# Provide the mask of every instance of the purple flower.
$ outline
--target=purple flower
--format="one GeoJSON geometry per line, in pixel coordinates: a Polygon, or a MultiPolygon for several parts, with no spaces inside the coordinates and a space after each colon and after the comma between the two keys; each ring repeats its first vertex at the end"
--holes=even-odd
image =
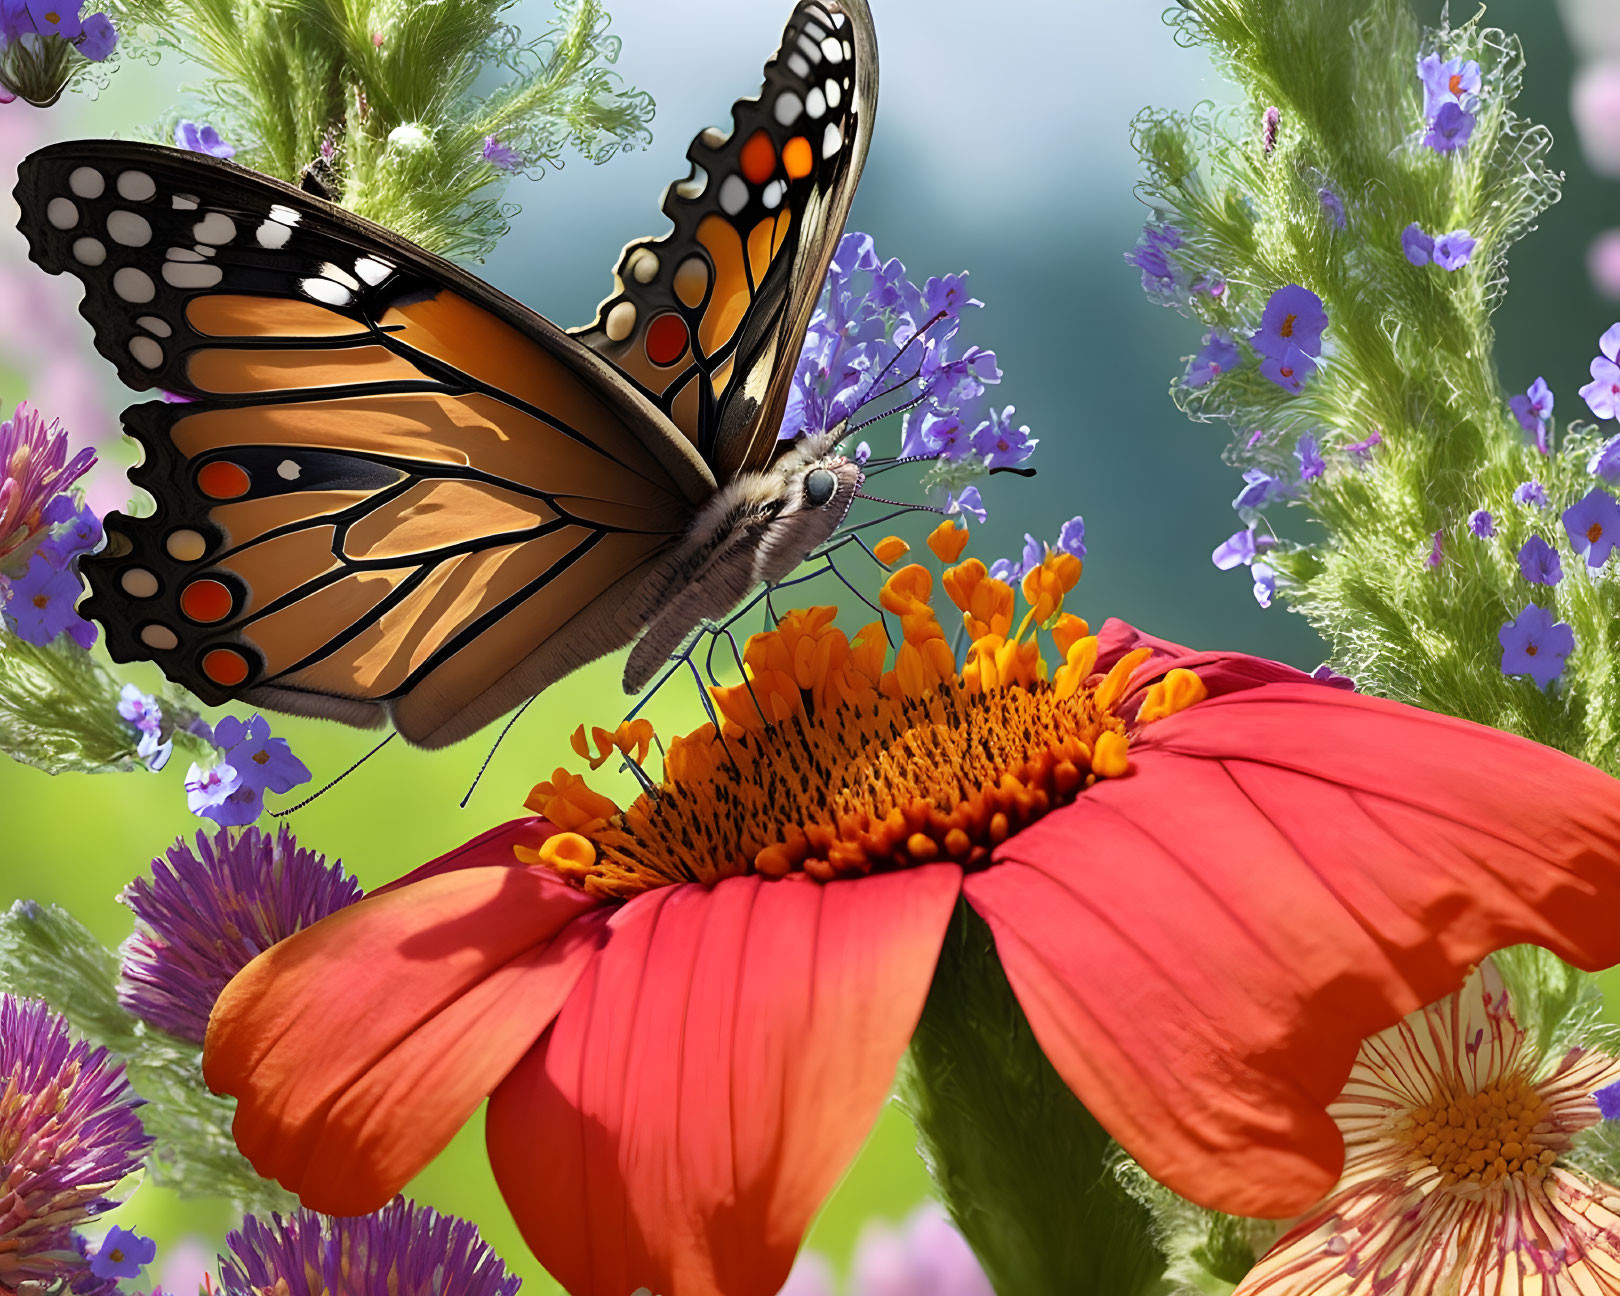
{"type": "Polygon", "coordinates": [[[216,127],[209,124],[183,120],[176,124],[174,139],[177,146],[182,149],[223,159],[231,159],[236,151],[233,145],[223,139],[216,127]]]}
{"type": "Polygon", "coordinates": [[[1476,122],[1474,114],[1464,109],[1457,102],[1443,104],[1422,140],[1424,144],[1438,153],[1447,154],[1465,146],[1471,138],[1476,122]]]}
{"type": "MultiPolygon", "coordinates": [[[[142,1167],[149,1142],[134,1111],[140,1104],[129,1089],[124,1074],[105,1049],[71,1040],[67,1023],[43,1003],[0,995],[0,1076],[4,1077],[5,1102],[0,1104],[0,1165],[5,1174],[5,1194],[0,1212],[0,1256],[4,1256],[4,1290],[35,1283],[48,1290],[65,1281],[75,1293],[113,1293],[117,1284],[98,1279],[71,1231],[116,1205],[107,1195],[113,1185],[142,1167]]],[[[13,916],[27,918],[27,909],[13,909],[13,916]]]]}
{"type": "Polygon", "coordinates": [[[1263,116],[1262,142],[1263,154],[1269,156],[1275,148],[1280,124],[1280,110],[1275,106],[1270,106],[1265,109],[1263,116]]]}
{"type": "Polygon", "coordinates": [[[1253,593],[1258,604],[1263,608],[1269,608],[1274,601],[1277,589],[1277,574],[1271,566],[1263,562],[1257,562],[1252,565],[1251,572],[1253,579],[1253,593]]]}
{"type": "Polygon", "coordinates": [[[89,649],[96,641],[96,627],[77,615],[76,604],[82,592],[82,585],[76,570],[57,568],[44,553],[35,553],[24,576],[10,582],[5,594],[4,609],[6,623],[19,638],[36,646],[48,646],[65,632],[82,648],[89,649]]]}
{"type": "Polygon", "coordinates": [[[992,409],[988,419],[975,430],[971,439],[972,448],[984,458],[988,468],[1019,465],[1030,457],[1039,441],[1030,437],[1027,425],[1014,427],[1011,421],[1015,408],[1009,404],[999,414],[992,409]]]}
{"type": "Polygon", "coordinates": [[[1525,580],[1533,584],[1556,585],[1563,579],[1561,560],[1556,550],[1540,535],[1532,535],[1521,548],[1517,557],[1519,568],[1525,580]]]}
{"type": "Polygon", "coordinates": [[[1473,535],[1479,538],[1489,538],[1497,534],[1494,519],[1491,513],[1483,509],[1478,509],[1469,518],[1469,528],[1473,535]]]}
{"type": "Polygon", "coordinates": [[[1181,235],[1172,225],[1157,226],[1150,223],[1145,226],[1137,245],[1125,258],[1127,262],[1140,270],[1143,290],[1151,295],[1162,296],[1175,292],[1177,286],[1176,271],[1167,254],[1181,246],[1181,235]]]}
{"type": "Polygon", "coordinates": [[[1576,554],[1585,557],[1588,567],[1597,568],[1603,566],[1620,537],[1620,505],[1607,491],[1594,487],[1588,494],[1564,511],[1561,518],[1576,554]]]}
{"type": "Polygon", "coordinates": [[[1382,442],[1381,434],[1374,432],[1363,440],[1352,444],[1346,447],[1346,453],[1363,464],[1370,463],[1372,453],[1382,442]]]}
{"type": "Polygon", "coordinates": [[[1202,348],[1190,363],[1184,379],[1185,385],[1190,388],[1201,388],[1235,367],[1240,361],[1241,353],[1238,345],[1230,336],[1219,330],[1214,330],[1204,336],[1202,348]]]}
{"type": "Polygon", "coordinates": [[[105,1236],[91,1261],[91,1270],[96,1277],[107,1279],[133,1278],[156,1257],[156,1243],[133,1232],[114,1225],[105,1236]]]}
{"type": "Polygon", "coordinates": [[[521,154],[500,141],[498,137],[492,134],[485,137],[482,148],[483,159],[498,169],[509,171],[516,171],[522,169],[524,160],[521,154]]]}
{"type": "Polygon", "coordinates": [[[1295,456],[1300,466],[1301,482],[1309,482],[1320,477],[1326,472],[1326,462],[1321,454],[1318,442],[1313,435],[1307,433],[1301,435],[1295,449],[1295,456]]]}
{"type": "Polygon", "coordinates": [[[1521,483],[1515,490],[1512,498],[1514,502],[1522,506],[1544,509],[1549,506],[1549,498],[1544,486],[1537,480],[1532,479],[1521,483]]]}
{"type": "Polygon", "coordinates": [[[204,771],[198,763],[193,763],[188,772],[185,787],[188,794],[188,809],[195,815],[223,822],[220,817],[228,798],[240,787],[240,779],[236,770],[228,764],[218,764],[204,771]]]}
{"type": "Polygon", "coordinates": [[[1060,529],[1057,541],[1053,548],[1057,552],[1067,553],[1081,559],[1085,559],[1087,552],[1084,541],[1085,525],[1083,517],[1077,515],[1064,523],[1060,529]]]}
{"type": "Polygon", "coordinates": [[[1572,628],[1567,623],[1555,622],[1552,612],[1531,602],[1524,608],[1516,619],[1503,625],[1499,631],[1499,641],[1503,650],[1500,672],[1509,677],[1530,675],[1541,688],[1545,688],[1562,675],[1566,657],[1574,650],[1575,640],[1572,628]]]}
{"type": "Polygon", "coordinates": [[[1260,469],[1249,469],[1244,472],[1245,487],[1233,501],[1233,508],[1241,511],[1262,509],[1271,503],[1289,498],[1292,489],[1287,482],[1260,469]]]}
{"type": "Polygon", "coordinates": [[[100,519],[88,505],[78,506],[70,494],[62,494],[54,498],[43,510],[41,520],[52,527],[51,535],[42,541],[37,552],[46,556],[53,566],[65,568],[80,556],[94,550],[102,541],[103,531],[100,519]]]}
{"type": "Polygon", "coordinates": [[[1426,570],[1437,570],[1443,563],[1443,550],[1444,530],[1440,529],[1433,533],[1430,552],[1426,557],[1423,564],[1426,570]]]}
{"type": "Polygon", "coordinates": [[[1459,59],[1443,61],[1437,53],[1419,59],[1418,72],[1425,91],[1424,117],[1426,121],[1433,121],[1446,104],[1461,105],[1466,99],[1479,93],[1482,84],[1479,64],[1475,61],[1459,59]]]}
{"type": "Polygon", "coordinates": [[[436,1296],[439,1292],[463,1296],[515,1296],[521,1284],[468,1221],[446,1216],[398,1196],[383,1209],[369,1216],[332,1218],[302,1208],[284,1220],[277,1215],[267,1222],[250,1215],[226,1239],[233,1257],[221,1262],[219,1296],[254,1296],[273,1290],[281,1296],[320,1296],[341,1292],[345,1296],[436,1296]]]}
{"type": "Polygon", "coordinates": [[[1406,259],[1415,266],[1424,266],[1432,261],[1435,248],[1435,239],[1424,231],[1417,222],[1412,222],[1401,233],[1401,246],[1406,259]]]}
{"type": "Polygon", "coordinates": [[[1322,186],[1317,193],[1323,211],[1336,229],[1343,231],[1347,225],[1347,215],[1342,199],[1330,186],[1322,186]]]}
{"type": "Polygon", "coordinates": [[[121,699],[117,705],[118,714],[141,734],[136,754],[154,772],[163,769],[172,753],[172,741],[162,740],[162,712],[155,698],[143,693],[133,683],[122,686],[121,699]]]}
{"type": "Polygon", "coordinates": [[[130,1013],[171,1034],[199,1045],[203,1041],[211,1009],[226,984],[256,956],[282,940],[361,899],[359,884],[315,852],[299,848],[285,825],[274,835],[256,828],[196,835],[195,852],[183,838],[152,864],[151,875],[135,878],[118,898],[136,914],[136,931],[124,948],[119,1000],[130,1013]]]}
{"type": "Polygon", "coordinates": [[[945,516],[962,516],[965,522],[967,516],[971,515],[980,525],[987,521],[987,509],[983,506],[978,488],[973,486],[967,486],[959,493],[948,493],[945,508],[945,516]]]}
{"type": "Polygon", "coordinates": [[[1316,363],[1311,357],[1297,348],[1290,348],[1283,357],[1263,356],[1260,366],[1261,375],[1292,394],[1298,394],[1303,388],[1304,383],[1317,369],[1316,363]]]}
{"type": "Polygon", "coordinates": [[[1620,322],[1607,329],[1600,339],[1601,356],[1592,360],[1590,366],[1592,382],[1580,388],[1580,394],[1596,417],[1606,419],[1620,416],[1620,365],[1616,364],[1620,347],[1620,322]]]}
{"type": "Polygon", "coordinates": [[[7,7],[11,10],[10,19],[18,23],[20,31],[32,31],[43,36],[50,35],[59,36],[70,41],[78,39],[82,32],[79,3],[62,4],[55,0],[24,0],[19,4],[14,1],[7,7]]]}
{"type": "Polygon", "coordinates": [[[105,13],[96,12],[83,20],[81,35],[76,44],[77,52],[85,59],[94,62],[101,62],[110,56],[116,46],[117,32],[109,17],[105,13]]]}
{"type": "Polygon", "coordinates": [[[1620,484],[1620,433],[1601,445],[1589,458],[1587,467],[1590,474],[1612,484],[1620,484]]]}
{"type": "Polygon", "coordinates": [[[1453,272],[1468,265],[1477,242],[1466,229],[1460,229],[1436,238],[1433,255],[1434,264],[1447,272],[1453,272]]]}
{"type": "Polygon", "coordinates": [[[1230,570],[1243,565],[1252,565],[1255,560],[1274,547],[1277,543],[1274,537],[1267,535],[1256,536],[1256,528],[1252,525],[1244,530],[1233,534],[1212,552],[1212,563],[1220,570],[1230,570]]]}
{"type": "Polygon", "coordinates": [[[1272,293],[1263,312],[1260,327],[1251,340],[1256,350],[1263,356],[1285,361],[1296,350],[1308,356],[1321,354],[1322,336],[1329,322],[1321,299],[1309,289],[1291,283],[1272,293]]]}
{"type": "Polygon", "coordinates": [[[993,1296],[993,1288],[966,1241],[951,1223],[942,1207],[931,1202],[917,1209],[903,1225],[896,1227],[874,1222],[863,1228],[852,1262],[849,1287],[851,1296],[993,1296]]]}
{"type": "Polygon", "coordinates": [[[1603,1118],[1607,1120],[1620,1119],[1620,1083],[1615,1083],[1596,1090],[1592,1095],[1603,1118]]]}
{"type": "Polygon", "coordinates": [[[1337,673],[1328,664],[1324,663],[1311,672],[1311,678],[1327,686],[1346,691],[1355,691],[1357,686],[1354,680],[1350,678],[1337,673]]]}
{"type": "Polygon", "coordinates": [[[68,436],[57,421],[47,425],[36,409],[24,403],[18,405],[12,419],[0,424],[0,570],[4,570],[8,554],[26,553],[43,528],[45,507],[54,499],[67,491],[95,462],[95,451],[87,448],[68,459],[68,436]]]}
{"type": "Polygon", "coordinates": [[[1544,378],[1538,377],[1525,394],[1512,396],[1509,401],[1511,411],[1538,451],[1543,454],[1549,453],[1547,434],[1547,424],[1552,415],[1555,398],[1544,378]]]}

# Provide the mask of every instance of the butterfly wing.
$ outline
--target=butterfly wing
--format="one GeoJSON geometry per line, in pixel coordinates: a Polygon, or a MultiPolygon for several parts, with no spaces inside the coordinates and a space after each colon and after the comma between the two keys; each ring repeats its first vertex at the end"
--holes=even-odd
{"type": "Polygon", "coordinates": [[[771,459],[798,355],[848,212],[870,140],[878,88],[876,40],[866,0],[800,0],[787,26],[781,46],[766,65],[763,92],[734,104],[731,134],[705,130],[688,149],[692,177],[667,189],[662,205],[674,231],[628,244],[617,266],[615,290],[577,337],[612,361],[692,442],[722,482],[771,459]]]}
{"type": "Polygon", "coordinates": [[[716,483],[689,443],[597,354],[460,269],[322,200],[215,159],[154,146],[96,140],[49,147],[23,162],[17,194],[33,258],[47,271],[80,277],[97,347],[132,388],[159,388],[184,400],[132,406],[124,423],[146,454],[131,478],[157,502],[151,517],[109,516],[107,549],[84,563],[93,591],[83,610],[103,623],[115,660],[150,659],[209,704],[234,700],[373,726],[390,714],[407,740],[434,747],[458,739],[635,634],[619,610],[659,552],[681,533],[716,483]]]}

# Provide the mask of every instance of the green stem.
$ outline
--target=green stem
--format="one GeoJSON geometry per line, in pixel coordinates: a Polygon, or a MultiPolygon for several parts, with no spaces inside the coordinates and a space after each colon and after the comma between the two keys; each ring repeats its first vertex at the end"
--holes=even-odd
{"type": "Polygon", "coordinates": [[[997,1292],[1007,1296],[1152,1296],[1165,1291],[1163,1258],[1153,1240],[1153,1224],[1145,1207],[1126,1193],[1113,1169],[1119,1150],[1044,1057],[996,956],[992,935],[983,920],[963,902],[946,938],[934,982],[902,1073],[899,1101],[920,1131],[922,1152],[952,1218],[976,1253],[997,1292]]]}

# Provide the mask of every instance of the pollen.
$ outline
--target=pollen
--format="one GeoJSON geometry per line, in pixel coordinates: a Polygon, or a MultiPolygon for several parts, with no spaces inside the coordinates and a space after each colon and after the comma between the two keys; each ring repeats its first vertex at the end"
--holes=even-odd
{"type": "Polygon", "coordinates": [[[1417,1108],[1399,1122],[1400,1132],[1419,1158],[1440,1173],[1442,1187],[1465,1184],[1488,1186],[1506,1178],[1538,1179],[1544,1176],[1565,1142],[1550,1106],[1527,1076],[1507,1075],[1474,1092],[1438,1093],[1428,1105],[1417,1108]]]}
{"type": "MultiPolygon", "coordinates": [[[[953,648],[933,611],[934,574],[916,563],[891,574],[878,598],[901,632],[891,644],[880,620],[849,637],[835,624],[837,608],[825,606],[790,612],[773,629],[748,639],[741,684],[711,686],[714,721],[668,743],[660,781],[641,772],[643,792],[624,809],[563,768],[536,787],[527,804],[559,829],[537,849],[517,848],[522,862],[554,871],[600,899],[625,899],[655,887],[690,882],[711,885],[731,876],[803,873],[822,882],[947,860],[968,869],[987,866],[995,847],[1036,820],[1083,795],[1101,779],[1129,776],[1131,735],[1126,718],[1116,713],[1149,649],[1138,649],[1097,674],[1099,643],[1083,619],[1060,610],[1079,575],[1079,562],[1054,554],[1026,587],[1030,608],[1013,632],[1014,591],[973,559],[943,572],[944,591],[960,610],[967,643],[953,648]],[[1037,623],[1057,648],[1057,667],[1049,673],[1037,623]]],[[[648,746],[598,728],[588,743],[584,727],[575,734],[574,749],[594,765],[616,749],[639,768],[648,746]]],[[[1183,669],[1148,693],[1160,715],[1195,704],[1205,696],[1201,680],[1183,669]]],[[[953,534],[930,548],[954,558],[961,553],[953,534]]]]}

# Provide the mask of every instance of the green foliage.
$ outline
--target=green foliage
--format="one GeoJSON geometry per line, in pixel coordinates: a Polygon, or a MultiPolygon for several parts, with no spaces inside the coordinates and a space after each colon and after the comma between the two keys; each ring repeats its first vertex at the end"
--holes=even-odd
{"type": "Polygon", "coordinates": [[[479,260],[506,231],[511,210],[500,202],[507,173],[483,157],[489,135],[519,155],[528,172],[561,165],[569,149],[599,163],[648,139],[652,105],[647,95],[624,88],[611,67],[620,49],[600,0],[559,0],[556,27],[529,42],[500,20],[505,0],[118,0],[122,31],[155,47],[181,50],[214,74],[201,91],[204,116],[238,146],[236,161],[292,183],[309,174],[345,206],[443,255],[479,260]]]}
{"type": "MultiPolygon", "coordinates": [[[[136,751],[139,734],[117,714],[121,684],[97,657],[81,649],[65,634],[46,647],[34,646],[0,628],[0,751],[53,775],[67,771],[126,772],[141,767],[136,751]]],[[[159,699],[177,749],[199,751],[206,745],[186,728],[195,716],[177,692],[159,699]]]]}
{"type": "Polygon", "coordinates": [[[968,1240],[997,1291],[1022,1296],[1153,1296],[1163,1290],[1163,1265],[1148,1212],[1112,1172],[1118,1148],[1074,1095],[1043,1054],[1009,986],[986,924],[963,902],[945,940],[935,979],[902,1072],[898,1101],[920,1130],[922,1155],[956,1225],[968,1240]]]}
{"type": "MultiPolygon", "coordinates": [[[[1564,533],[1559,513],[1596,484],[1585,469],[1596,440],[1590,427],[1570,427],[1550,459],[1536,452],[1510,412],[1494,363],[1491,313],[1506,291],[1508,251],[1558,195],[1559,178],[1545,166],[1550,137],[1511,110],[1524,70],[1518,41],[1477,21],[1425,34],[1403,0],[1368,0],[1349,21],[1339,0],[1188,0],[1172,21],[1181,40],[1207,46],[1244,92],[1243,107],[1184,116],[1150,111],[1137,120],[1136,142],[1146,168],[1143,196],[1184,239],[1171,256],[1181,283],[1216,274],[1229,285],[1221,296],[1183,290],[1171,304],[1209,325],[1246,339],[1272,291],[1293,282],[1321,296],[1329,319],[1322,368],[1296,396],[1262,377],[1252,358],[1199,389],[1176,382],[1171,393],[1192,419],[1230,424],[1229,464],[1298,477],[1293,448],[1307,432],[1321,441],[1330,471],[1304,488],[1293,505],[1316,525],[1294,526],[1265,560],[1279,572],[1280,596],[1329,639],[1335,665],[1367,690],[1518,732],[1614,770],[1620,767],[1620,587],[1604,573],[1591,580],[1564,533]],[[1450,155],[1426,147],[1423,93],[1415,62],[1430,53],[1479,61],[1483,78],[1473,139],[1450,155]],[[1498,630],[1534,600],[1573,626],[1578,645],[1561,680],[1545,692],[1528,678],[1503,678],[1498,630]],[[1434,235],[1464,228],[1479,240],[1470,266],[1452,273],[1406,261],[1400,234],[1413,221],[1434,235]],[[1526,583],[1517,566],[1517,551],[1533,533],[1557,547],[1567,576],[1557,589],[1526,583]],[[1553,505],[1544,511],[1513,503],[1514,488],[1531,478],[1544,482],[1553,505]],[[1493,539],[1470,535],[1467,518],[1483,507],[1497,519],[1493,539]],[[1274,151],[1262,149],[1261,115],[1275,105],[1280,123],[1274,151]],[[1375,434],[1382,439],[1365,466],[1342,452],[1375,434]],[[1347,225],[1341,231],[1319,196],[1328,187],[1343,203],[1347,225]],[[1443,532],[1441,565],[1426,567],[1436,531],[1443,532]]],[[[1526,388],[1533,373],[1513,375],[1513,390],[1526,388]]],[[[1262,518],[1261,535],[1280,518],[1262,518]]]]}
{"type": "Polygon", "coordinates": [[[108,1049],[124,1066],[132,1087],[146,1102],[139,1112],[144,1130],[156,1140],[146,1168],[153,1181],[190,1196],[220,1196],[230,1200],[241,1210],[262,1213],[293,1208],[296,1199],[260,1177],[237,1151],[229,1128],[235,1103],[209,1093],[202,1080],[199,1048],[148,1027],[124,1010],[117,998],[120,960],[64,909],[21,901],[0,919],[0,990],[17,996],[44,999],[87,1039],[108,1049]]]}

